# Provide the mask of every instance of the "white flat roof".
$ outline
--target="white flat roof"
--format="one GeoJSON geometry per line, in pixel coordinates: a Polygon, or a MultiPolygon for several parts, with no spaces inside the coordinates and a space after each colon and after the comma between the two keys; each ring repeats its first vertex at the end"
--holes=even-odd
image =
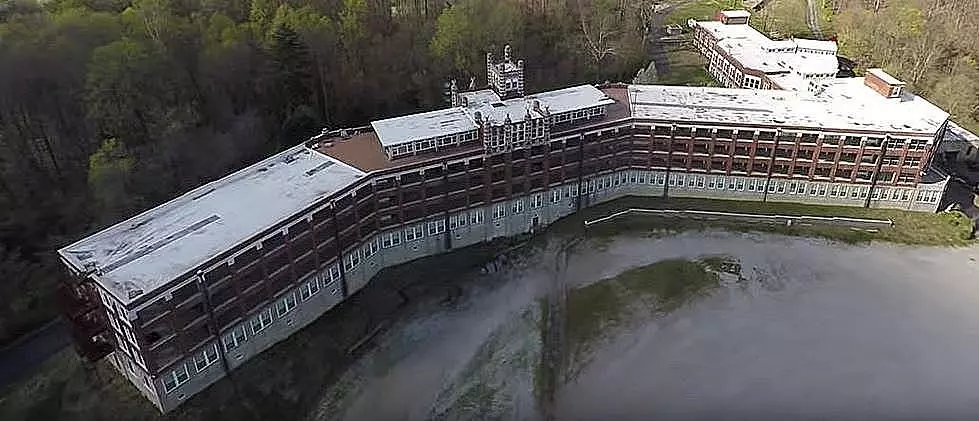
{"type": "Polygon", "coordinates": [[[547,105],[552,115],[577,110],[603,105],[609,105],[615,102],[603,92],[597,88],[591,85],[581,85],[572,87],[555,90],[528,95],[525,100],[531,102],[538,99],[542,105],[547,105]]]}
{"type": "Polygon", "coordinates": [[[103,272],[95,280],[122,303],[127,304],[161,287],[214,257],[363,177],[364,172],[304,146],[299,145],[216,181],[206,184],[166,203],[97,233],[59,250],[60,256],[79,268],[93,261],[103,272]]]}
{"type": "Polygon", "coordinates": [[[726,10],[719,12],[722,14],[728,17],[750,17],[750,13],[746,10],[726,10]]]}
{"type": "Polygon", "coordinates": [[[460,94],[468,99],[468,105],[465,111],[471,115],[478,111],[483,119],[496,123],[502,123],[508,115],[513,123],[523,121],[528,112],[535,117],[540,114],[532,108],[535,101],[539,101],[541,109],[548,108],[551,115],[615,103],[605,93],[591,85],[581,85],[572,87],[533,94],[524,97],[505,100],[500,100],[498,95],[491,90],[484,90],[464,93],[460,94]]]}
{"type": "Polygon", "coordinates": [[[467,132],[478,128],[463,108],[453,107],[433,111],[414,114],[374,121],[371,124],[382,146],[387,147],[447,135],[467,132]]]}
{"type": "Polygon", "coordinates": [[[795,38],[790,41],[795,43],[797,47],[817,50],[837,52],[838,50],[837,42],[825,40],[819,40],[800,38],[795,38]]]}
{"type": "Polygon", "coordinates": [[[947,118],[948,114],[920,97],[907,93],[901,98],[885,98],[863,84],[862,78],[830,79],[822,93],[815,95],[808,92],[794,92],[778,90],[758,90],[641,85],[629,85],[629,96],[633,116],[638,118],[661,119],[680,121],[793,126],[833,130],[873,130],[885,132],[911,132],[935,134],[947,118]]]}
{"type": "Polygon", "coordinates": [[[715,21],[698,21],[698,25],[718,39],[717,46],[736,60],[744,67],[769,74],[791,71],[803,74],[836,74],[838,67],[836,55],[837,47],[836,42],[805,39],[772,40],[749,25],[728,25],[715,21]],[[801,48],[827,52],[825,54],[797,51],[801,48]]]}

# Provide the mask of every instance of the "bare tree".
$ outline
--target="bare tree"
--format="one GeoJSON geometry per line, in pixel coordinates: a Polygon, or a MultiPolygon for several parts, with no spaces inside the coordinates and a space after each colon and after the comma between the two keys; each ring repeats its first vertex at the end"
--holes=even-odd
{"type": "Polygon", "coordinates": [[[615,21],[617,16],[603,1],[595,1],[585,6],[584,1],[578,1],[579,9],[580,25],[586,49],[598,68],[600,74],[601,64],[606,58],[617,54],[616,42],[619,31],[615,21]]]}

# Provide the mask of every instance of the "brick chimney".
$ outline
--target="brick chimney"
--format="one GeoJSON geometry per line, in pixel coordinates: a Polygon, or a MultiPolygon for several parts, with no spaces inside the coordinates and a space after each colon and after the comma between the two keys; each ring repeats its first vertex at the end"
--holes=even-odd
{"type": "Polygon", "coordinates": [[[717,13],[715,17],[716,20],[726,25],[739,25],[748,24],[750,16],[750,12],[743,10],[724,10],[717,13]]]}
{"type": "Polygon", "coordinates": [[[889,98],[901,98],[906,84],[890,75],[880,68],[874,68],[868,69],[864,77],[864,84],[883,96],[889,98]]]}

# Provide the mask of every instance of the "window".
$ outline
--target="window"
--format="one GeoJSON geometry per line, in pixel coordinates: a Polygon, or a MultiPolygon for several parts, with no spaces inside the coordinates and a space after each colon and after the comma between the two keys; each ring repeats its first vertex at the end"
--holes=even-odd
{"type": "Polygon", "coordinates": [[[905,160],[904,165],[908,167],[919,167],[921,163],[921,158],[919,157],[906,157],[905,160]]]}
{"type": "Polygon", "coordinates": [[[340,279],[341,275],[340,268],[338,264],[333,264],[329,269],[329,278],[330,282],[334,282],[340,279]]]}
{"type": "Polygon", "coordinates": [[[577,197],[578,193],[578,186],[576,183],[575,185],[571,185],[567,187],[566,194],[567,197],[577,197]]]}
{"type": "Polygon", "coordinates": [[[177,366],[164,377],[164,388],[167,393],[171,392],[181,385],[185,383],[189,380],[189,372],[186,363],[177,366]]]}
{"type": "Polygon", "coordinates": [[[373,256],[378,250],[378,244],[376,240],[370,240],[363,248],[363,254],[364,258],[369,258],[373,256]]]}
{"type": "Polygon", "coordinates": [[[360,262],[360,255],[358,249],[353,249],[344,259],[344,270],[350,270],[357,266],[360,262]]]}
{"type": "Polygon", "coordinates": [[[395,246],[400,245],[401,241],[401,234],[399,231],[397,231],[384,234],[382,236],[381,244],[382,248],[389,248],[395,246]]]}
{"type": "Polygon", "coordinates": [[[253,334],[257,334],[266,328],[272,323],[272,319],[271,308],[267,308],[251,318],[251,327],[253,334]]]}
{"type": "Polygon", "coordinates": [[[430,221],[427,223],[427,227],[428,235],[433,236],[445,232],[445,223],[444,219],[438,219],[440,220],[430,221]]]}
{"type": "Polygon", "coordinates": [[[475,225],[482,224],[484,219],[484,213],[483,209],[475,209],[470,211],[469,218],[471,225],[475,225]]]}
{"type": "Polygon", "coordinates": [[[194,355],[194,362],[197,373],[202,371],[218,360],[218,351],[217,344],[213,344],[205,347],[202,351],[194,355]]]}
{"type": "Polygon", "coordinates": [[[555,189],[551,191],[551,199],[552,203],[557,203],[560,201],[561,197],[561,193],[559,189],[555,189]]]}
{"type": "Polygon", "coordinates": [[[501,219],[505,217],[506,215],[506,205],[504,204],[498,204],[494,207],[494,211],[493,218],[496,219],[501,219]]]}
{"type": "Polygon", "coordinates": [[[405,241],[407,242],[414,241],[421,238],[423,235],[420,226],[416,225],[410,226],[405,228],[405,241]]]}
{"type": "Polygon", "coordinates": [[[314,295],[319,292],[319,286],[315,280],[311,280],[299,286],[298,290],[300,301],[306,301],[314,295]]]}
{"type": "Polygon", "coordinates": [[[522,199],[517,199],[512,202],[511,208],[512,210],[512,214],[518,214],[523,212],[524,208],[524,204],[522,199]]]}
{"type": "Polygon", "coordinates": [[[246,339],[245,325],[240,325],[224,335],[223,342],[226,352],[229,352],[239,347],[246,339]]]}
{"type": "Polygon", "coordinates": [[[296,297],[294,293],[290,292],[275,303],[276,314],[279,318],[283,316],[294,309],[296,307],[297,303],[296,297]]]}
{"type": "Polygon", "coordinates": [[[543,198],[541,193],[537,193],[532,196],[531,203],[531,208],[535,209],[541,207],[543,203],[543,198]]]}
{"type": "Polygon", "coordinates": [[[449,225],[449,229],[455,229],[466,226],[468,221],[468,216],[465,212],[460,214],[450,216],[449,225]]]}
{"type": "Polygon", "coordinates": [[[914,150],[922,150],[926,148],[927,142],[926,140],[911,140],[909,143],[908,148],[914,150]]]}
{"type": "Polygon", "coordinates": [[[900,157],[894,156],[885,156],[882,161],[882,165],[895,166],[900,165],[900,157]]]}

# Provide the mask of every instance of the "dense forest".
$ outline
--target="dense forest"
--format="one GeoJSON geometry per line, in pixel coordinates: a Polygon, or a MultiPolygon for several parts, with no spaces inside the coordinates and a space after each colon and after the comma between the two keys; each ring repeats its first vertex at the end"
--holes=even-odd
{"type": "Polygon", "coordinates": [[[908,83],[913,91],[945,109],[952,115],[952,119],[975,131],[979,130],[979,9],[978,0],[832,0],[827,3],[835,12],[832,18],[834,27],[838,34],[841,53],[854,60],[863,67],[882,67],[908,83]]]}
{"type": "Polygon", "coordinates": [[[485,51],[511,43],[516,54],[526,59],[529,88],[538,90],[579,82],[623,79],[644,64],[643,41],[652,2],[612,0],[466,0],[450,5],[444,0],[46,0],[0,0],[0,344],[52,318],[56,310],[49,296],[62,271],[53,251],[84,235],[304,139],[321,128],[361,125],[372,119],[444,105],[446,81],[455,77],[466,87],[472,77],[484,84],[485,51]]]}

